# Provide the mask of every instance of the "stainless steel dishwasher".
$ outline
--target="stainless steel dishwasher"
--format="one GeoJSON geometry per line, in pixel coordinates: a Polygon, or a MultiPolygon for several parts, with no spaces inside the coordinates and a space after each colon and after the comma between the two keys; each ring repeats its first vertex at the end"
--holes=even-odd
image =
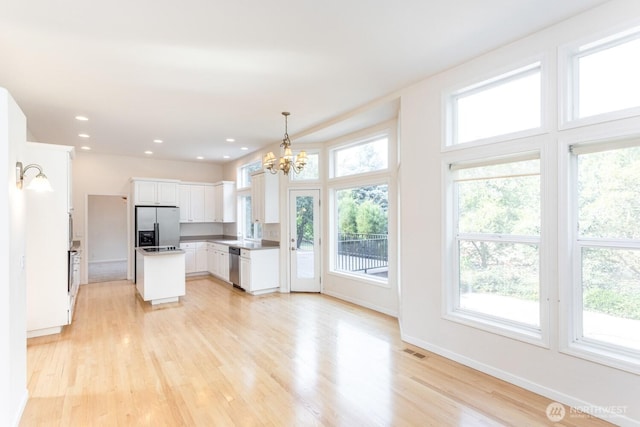
{"type": "Polygon", "coordinates": [[[233,286],[237,288],[241,289],[240,284],[240,248],[231,246],[229,246],[229,279],[233,286]]]}

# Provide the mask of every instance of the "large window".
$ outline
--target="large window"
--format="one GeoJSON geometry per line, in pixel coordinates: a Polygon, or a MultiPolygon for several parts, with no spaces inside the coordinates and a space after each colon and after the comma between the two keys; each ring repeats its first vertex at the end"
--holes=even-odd
{"type": "Polygon", "coordinates": [[[451,308],[451,314],[457,314],[482,322],[503,324],[515,328],[540,332],[540,231],[541,225],[540,164],[537,154],[526,154],[517,158],[486,160],[480,163],[459,163],[450,165],[453,187],[453,205],[450,211],[454,216],[453,223],[456,231],[452,236],[454,240],[451,246],[454,253],[452,266],[454,283],[451,308]]]}
{"type": "Polygon", "coordinates": [[[452,124],[451,143],[456,144],[474,141],[509,134],[541,127],[541,63],[536,63],[531,65],[463,89],[454,93],[451,99],[452,124]]]}
{"type": "Polygon", "coordinates": [[[363,276],[385,282],[388,276],[389,259],[388,254],[388,218],[389,196],[387,183],[335,190],[335,203],[336,211],[337,235],[335,239],[333,271],[363,276]]]}
{"type": "Polygon", "coordinates": [[[252,209],[251,200],[251,195],[247,192],[246,194],[244,193],[239,195],[239,199],[240,211],[238,216],[239,226],[239,231],[241,232],[244,239],[254,240],[258,240],[262,239],[262,228],[261,224],[252,222],[252,217],[251,213],[252,209]]]}
{"type": "Polygon", "coordinates": [[[573,193],[576,204],[574,220],[575,234],[573,251],[575,268],[574,275],[575,340],[583,344],[604,348],[614,353],[634,352],[636,356],[640,355],[640,140],[591,145],[576,145],[571,148],[574,168],[573,193]]]}
{"type": "Polygon", "coordinates": [[[373,139],[363,141],[356,144],[333,150],[333,177],[342,177],[371,172],[388,169],[388,138],[384,136],[373,139]]]}
{"type": "Polygon", "coordinates": [[[569,77],[572,82],[572,109],[570,119],[579,119],[627,109],[640,106],[640,85],[637,80],[640,73],[640,28],[636,28],[629,31],[591,43],[580,46],[574,50],[570,60],[572,72],[569,77]]]}
{"type": "Polygon", "coordinates": [[[389,224],[395,221],[392,210],[395,176],[390,166],[395,160],[394,152],[395,140],[389,133],[389,129],[381,126],[379,130],[371,129],[372,132],[357,139],[346,140],[333,146],[329,151],[330,165],[329,188],[331,196],[331,238],[330,271],[356,281],[379,286],[390,287],[389,280],[393,278],[395,263],[393,255],[395,242],[390,234],[395,227],[389,224]]]}

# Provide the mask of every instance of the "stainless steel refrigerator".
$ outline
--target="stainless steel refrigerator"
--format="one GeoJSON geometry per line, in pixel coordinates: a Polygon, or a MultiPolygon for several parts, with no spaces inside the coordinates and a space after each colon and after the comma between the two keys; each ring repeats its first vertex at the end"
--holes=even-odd
{"type": "MultiPolygon", "coordinates": [[[[180,232],[180,215],[178,207],[145,207],[139,206],[135,208],[135,247],[172,246],[179,248],[180,232]]],[[[137,252],[134,250],[134,283],[137,273],[137,252]]]]}
{"type": "Polygon", "coordinates": [[[180,232],[180,220],[179,208],[175,207],[136,207],[136,247],[145,246],[179,246],[180,232]]]}

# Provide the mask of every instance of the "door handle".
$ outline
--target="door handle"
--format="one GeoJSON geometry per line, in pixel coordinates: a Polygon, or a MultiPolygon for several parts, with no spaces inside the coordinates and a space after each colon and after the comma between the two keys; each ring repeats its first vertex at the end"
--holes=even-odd
{"type": "Polygon", "coordinates": [[[296,251],[296,248],[295,247],[291,247],[291,251],[296,251]]]}

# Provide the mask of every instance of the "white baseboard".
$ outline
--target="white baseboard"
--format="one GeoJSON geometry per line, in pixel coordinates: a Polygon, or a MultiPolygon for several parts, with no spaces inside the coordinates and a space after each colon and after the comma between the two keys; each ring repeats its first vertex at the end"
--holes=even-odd
{"type": "Polygon", "coordinates": [[[123,259],[116,259],[98,260],[88,261],[88,264],[110,263],[113,262],[125,262],[128,260],[125,258],[123,259]]]}
{"type": "Polygon", "coordinates": [[[370,303],[366,301],[361,300],[334,292],[330,291],[323,290],[323,294],[337,298],[375,311],[397,318],[398,316],[398,312],[382,307],[370,303]]]}
{"type": "MultiPolygon", "coordinates": [[[[568,406],[576,408],[598,408],[598,406],[555,390],[530,381],[502,370],[434,345],[411,336],[401,333],[402,340],[436,354],[487,374],[548,398],[568,406]]],[[[640,427],[640,421],[624,416],[617,416],[613,418],[604,419],[607,421],[623,427],[640,427]]]]}

